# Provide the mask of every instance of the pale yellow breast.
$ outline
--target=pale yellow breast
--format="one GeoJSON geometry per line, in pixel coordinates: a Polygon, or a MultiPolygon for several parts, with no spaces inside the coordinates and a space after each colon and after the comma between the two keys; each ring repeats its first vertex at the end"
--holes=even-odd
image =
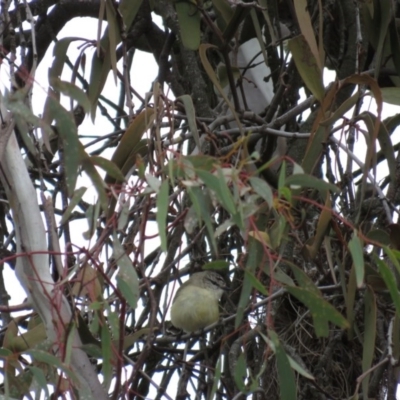
{"type": "Polygon", "coordinates": [[[188,332],[193,332],[203,328],[217,321],[219,317],[219,312],[218,297],[210,291],[203,288],[192,286],[188,286],[181,291],[171,307],[171,320],[173,325],[188,332]]]}

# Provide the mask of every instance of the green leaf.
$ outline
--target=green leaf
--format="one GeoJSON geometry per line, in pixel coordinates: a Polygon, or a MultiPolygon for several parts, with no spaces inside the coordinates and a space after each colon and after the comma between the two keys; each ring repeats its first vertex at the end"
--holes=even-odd
{"type": "Polygon", "coordinates": [[[85,152],[82,145],[81,147],[81,154],[83,154],[82,168],[91,180],[97,192],[99,197],[99,201],[102,209],[106,210],[108,206],[108,198],[105,190],[105,186],[104,182],[102,178],[95,167],[90,158],[85,152]]]}
{"type": "MultiPolygon", "coordinates": [[[[261,263],[264,257],[264,249],[260,242],[256,238],[248,237],[248,257],[246,263],[245,271],[247,271],[254,274],[257,268],[261,263]]],[[[248,305],[251,291],[253,286],[250,279],[248,274],[245,274],[237,310],[235,321],[235,330],[239,327],[242,321],[245,309],[248,305]]]]}
{"type": "MultiPolygon", "coordinates": [[[[309,51],[310,51],[318,67],[319,72],[322,72],[324,59],[322,58],[320,53],[318,47],[312,23],[311,18],[308,7],[307,0],[296,0],[294,3],[294,7],[300,29],[305,42],[308,44],[309,51]]],[[[320,43],[320,46],[323,47],[323,43],[320,43]]],[[[305,57],[306,55],[302,56],[305,57]]]]}
{"type": "Polygon", "coordinates": [[[81,144],[79,140],[74,119],[71,113],[67,112],[56,100],[49,98],[49,110],[51,114],[56,121],[56,125],[59,133],[63,141],[65,176],[69,196],[72,197],[75,189],[78,173],[78,171],[82,161],[81,144]]]}
{"type": "Polygon", "coordinates": [[[203,265],[202,269],[205,270],[227,270],[229,267],[229,262],[228,262],[224,260],[217,260],[210,262],[203,265]]]}
{"type": "Polygon", "coordinates": [[[264,199],[267,203],[270,208],[274,207],[273,206],[273,193],[271,188],[264,180],[257,177],[250,177],[249,180],[251,185],[256,193],[264,199]]]}
{"type": "Polygon", "coordinates": [[[88,229],[87,231],[83,233],[83,237],[87,240],[91,239],[95,232],[96,232],[98,217],[99,219],[100,209],[100,203],[98,202],[97,201],[95,205],[90,205],[85,212],[85,215],[87,219],[88,223],[88,229]]]}
{"type": "MultiPolygon", "coordinates": [[[[307,379],[315,380],[314,376],[307,370],[290,356],[290,355],[286,354],[287,357],[289,361],[291,368],[292,368],[307,379]]],[[[263,334],[263,333],[259,332],[259,334],[267,344],[270,349],[275,353],[276,351],[276,347],[274,342],[263,334]]]]}
{"type": "Polygon", "coordinates": [[[218,385],[220,381],[222,372],[222,367],[221,369],[222,363],[222,356],[220,356],[216,364],[214,375],[213,384],[210,395],[208,398],[209,399],[214,399],[215,397],[216,392],[218,388],[218,385]]]}
{"type": "Polygon", "coordinates": [[[222,206],[232,215],[236,214],[236,208],[232,194],[229,189],[226,183],[225,179],[220,170],[219,171],[219,177],[217,177],[213,174],[206,171],[200,170],[195,170],[200,179],[202,180],[206,187],[214,192],[222,206]]]}
{"type": "Polygon", "coordinates": [[[374,260],[378,267],[380,275],[381,275],[388,289],[396,309],[397,314],[400,315],[400,295],[398,290],[395,276],[385,262],[380,259],[375,253],[372,253],[374,260]]]}
{"type": "Polygon", "coordinates": [[[81,349],[91,357],[98,358],[96,359],[101,359],[102,357],[102,352],[100,346],[92,343],[88,343],[90,344],[85,344],[81,346],[81,349]]]}
{"type": "Polygon", "coordinates": [[[300,75],[308,89],[310,90],[317,100],[322,101],[324,97],[324,88],[322,80],[322,74],[319,65],[319,61],[316,59],[311,51],[309,46],[303,35],[300,35],[293,38],[288,41],[288,47],[292,55],[300,75]]]}
{"type": "Polygon", "coordinates": [[[384,102],[395,105],[399,106],[400,104],[400,88],[398,87],[386,87],[381,89],[383,100],[384,102]]]}
{"type": "Polygon", "coordinates": [[[136,16],[139,10],[142,3],[142,0],[121,0],[119,6],[119,10],[122,17],[127,30],[131,27],[132,23],[136,16]]]}
{"type": "MultiPolygon", "coordinates": [[[[347,293],[344,288],[343,292],[345,293],[346,310],[346,315],[348,320],[350,324],[349,337],[353,337],[354,319],[355,315],[354,311],[355,297],[357,292],[357,288],[355,274],[355,268],[353,263],[349,276],[348,280],[347,293]]],[[[342,263],[339,266],[340,275],[342,282],[342,286],[344,287],[345,277],[345,273],[342,263]]]]}
{"type": "Polygon", "coordinates": [[[48,364],[49,366],[58,368],[66,374],[66,376],[70,378],[75,384],[79,384],[78,379],[72,370],[66,365],[57,357],[43,350],[32,349],[23,353],[26,354],[38,361],[48,364]]]}
{"type": "Polygon", "coordinates": [[[283,160],[281,166],[278,179],[278,189],[279,191],[284,188],[286,176],[286,162],[287,161],[283,160]]]}
{"type": "Polygon", "coordinates": [[[285,185],[289,187],[298,186],[305,188],[305,187],[312,188],[316,189],[323,193],[330,191],[334,193],[339,193],[342,191],[338,187],[321,179],[319,179],[311,175],[305,174],[294,174],[287,177],[285,181],[285,185]]]}
{"type": "Polygon", "coordinates": [[[74,84],[66,81],[63,81],[57,77],[49,78],[49,82],[53,89],[73,99],[84,108],[85,113],[88,113],[90,110],[90,102],[85,92],[74,84]]]}
{"type": "MultiPolygon", "coordinates": [[[[377,312],[375,295],[371,289],[368,286],[365,292],[365,301],[364,324],[363,358],[362,359],[362,369],[364,373],[370,369],[372,365],[373,360],[376,347],[375,345],[376,331],[376,324],[377,312]]],[[[367,374],[364,378],[362,382],[363,393],[368,393],[368,390],[370,374],[367,374]]]]}
{"type": "Polygon", "coordinates": [[[181,100],[185,108],[187,118],[190,131],[198,148],[200,149],[201,147],[199,135],[197,128],[196,120],[195,111],[192,99],[193,98],[189,95],[183,95],[179,97],[178,96],[177,100],[181,100]]]}
{"type": "Polygon", "coordinates": [[[291,268],[296,280],[301,287],[319,296],[321,296],[321,292],[307,274],[301,269],[294,264],[290,262],[287,261],[288,266],[291,268]]]}
{"type": "Polygon", "coordinates": [[[43,370],[35,366],[28,366],[27,368],[31,371],[39,387],[44,391],[45,397],[46,398],[50,398],[49,392],[48,390],[47,381],[44,373],[43,370]]]}
{"type": "Polygon", "coordinates": [[[157,178],[153,175],[149,173],[146,173],[145,175],[147,183],[149,184],[149,192],[154,191],[152,192],[158,193],[162,184],[162,182],[157,178]]]}
{"type": "Polygon", "coordinates": [[[245,270],[245,275],[247,275],[247,277],[250,283],[257,291],[266,296],[268,296],[268,292],[266,288],[264,286],[253,273],[248,271],[249,270],[245,270]]]}
{"type": "Polygon", "coordinates": [[[161,186],[157,195],[156,205],[157,209],[157,216],[156,216],[160,238],[161,244],[161,250],[165,252],[167,251],[167,218],[169,203],[169,184],[167,180],[164,180],[161,185],[161,186]]]}
{"type": "MultiPolygon", "coordinates": [[[[389,168],[390,176],[392,182],[396,182],[396,166],[397,164],[394,150],[391,138],[389,134],[388,129],[384,123],[380,123],[377,138],[381,147],[381,151],[384,153],[386,162],[387,162],[389,168]]],[[[366,125],[372,139],[375,130],[375,126],[377,122],[377,117],[370,112],[365,111],[355,118],[356,120],[361,119],[366,125]]]]}
{"type": "Polygon", "coordinates": [[[204,221],[207,229],[209,239],[211,242],[211,246],[215,254],[218,254],[218,250],[214,234],[213,223],[212,225],[211,216],[210,203],[204,194],[201,188],[197,187],[188,187],[187,190],[197,215],[200,221],[204,221]]]}
{"type": "Polygon", "coordinates": [[[354,265],[355,267],[357,287],[361,288],[364,282],[364,275],[365,271],[364,262],[364,258],[363,247],[361,239],[357,236],[357,231],[354,231],[351,239],[348,245],[352,256],[354,265]]]}
{"type": "Polygon", "coordinates": [[[277,361],[277,368],[280,391],[280,398],[286,400],[297,400],[297,387],[294,372],[290,365],[288,358],[284,349],[280,343],[279,339],[277,335],[274,331],[270,330],[268,332],[269,336],[275,347],[275,353],[277,361]]]}
{"type": "Polygon", "coordinates": [[[99,45],[102,50],[102,53],[100,57],[98,56],[97,51],[93,53],[92,63],[90,71],[91,71],[88,90],[88,95],[91,105],[91,117],[94,122],[96,114],[98,99],[103,89],[109,73],[111,66],[111,59],[110,54],[108,33],[108,29],[106,29],[102,38],[99,45]]]}
{"type": "Polygon", "coordinates": [[[175,8],[177,13],[180,30],[180,34],[182,42],[185,47],[190,50],[197,50],[200,45],[200,24],[201,20],[199,11],[196,4],[190,0],[185,1],[177,1],[175,4],[175,8]]]}
{"type": "Polygon", "coordinates": [[[333,112],[330,116],[322,121],[321,121],[320,125],[325,127],[329,127],[333,125],[346,114],[349,110],[353,108],[358,101],[360,97],[360,93],[361,92],[357,91],[354,95],[349,98],[348,98],[336,109],[333,112]]]}
{"type": "Polygon", "coordinates": [[[329,321],[344,329],[349,327],[348,321],[330,304],[320,295],[313,292],[307,289],[295,287],[287,287],[286,290],[307,306],[311,313],[316,334],[319,337],[328,337],[329,333],[329,321]]]}
{"type": "Polygon", "coordinates": [[[229,22],[232,17],[234,13],[234,10],[230,4],[227,0],[212,0],[213,5],[217,15],[220,15],[225,25],[229,22]]]}
{"type": "Polygon", "coordinates": [[[110,57],[111,68],[113,72],[115,84],[117,84],[117,65],[116,53],[117,45],[121,40],[119,28],[116,15],[116,12],[111,0],[105,0],[106,10],[106,16],[108,25],[104,34],[108,33],[108,45],[109,43],[108,53],[110,57]]]}
{"type": "Polygon", "coordinates": [[[117,228],[120,232],[121,231],[126,227],[128,222],[130,219],[130,215],[129,202],[124,202],[121,204],[120,211],[118,218],[118,224],[117,228]]]}
{"type": "Polygon", "coordinates": [[[389,168],[390,176],[392,182],[396,182],[396,173],[397,163],[391,137],[384,123],[380,123],[379,126],[378,139],[381,150],[384,153],[386,162],[387,162],[389,168]]]}
{"type": "Polygon", "coordinates": [[[21,130],[22,135],[24,142],[27,146],[30,151],[33,155],[37,154],[37,150],[32,141],[31,136],[28,135],[28,128],[27,123],[39,128],[43,129],[44,133],[48,136],[54,136],[53,130],[51,126],[43,120],[34,115],[31,109],[26,105],[24,101],[25,95],[24,91],[21,89],[11,94],[8,93],[3,97],[0,92],[0,102],[4,102],[7,108],[17,117],[16,120],[17,125],[21,130]]]}
{"type": "MultiPolygon", "coordinates": [[[[140,142],[144,134],[154,121],[154,109],[147,108],[136,116],[126,130],[112,156],[111,160],[121,171],[124,177],[135,164],[136,160],[136,155],[140,152],[140,148],[146,146],[147,142],[140,142]]],[[[108,184],[112,184],[116,183],[115,179],[111,176],[107,174],[104,181],[108,184]]]]}
{"type": "Polygon", "coordinates": [[[108,392],[112,379],[112,370],[113,370],[111,362],[112,357],[113,349],[110,332],[107,324],[104,324],[101,329],[101,339],[102,361],[102,370],[101,372],[104,380],[102,384],[108,392]]]}
{"type": "Polygon", "coordinates": [[[56,41],[53,51],[53,56],[54,58],[53,63],[49,71],[49,82],[53,78],[58,78],[62,75],[62,71],[66,61],[67,57],[67,53],[69,45],[74,41],[86,41],[86,39],[77,37],[66,37],[56,41]]]}
{"type": "Polygon", "coordinates": [[[6,348],[0,348],[0,357],[4,357],[5,358],[13,355],[13,352],[10,350],[6,348]]]}
{"type": "Polygon", "coordinates": [[[113,237],[114,257],[119,267],[119,270],[116,277],[117,285],[118,288],[130,306],[135,309],[137,305],[137,301],[140,293],[139,288],[139,282],[137,274],[132,262],[127,255],[124,249],[118,239],[116,234],[114,233],[113,237]]]}
{"type": "Polygon", "coordinates": [[[380,11],[380,21],[378,22],[379,30],[378,42],[377,47],[375,53],[375,72],[374,76],[376,80],[379,76],[380,70],[385,55],[384,53],[385,43],[387,35],[390,22],[393,18],[392,0],[380,0],[378,3],[380,11]]]}
{"type": "Polygon", "coordinates": [[[238,356],[234,371],[234,378],[236,385],[241,392],[246,393],[247,389],[244,383],[247,377],[247,368],[245,359],[243,353],[240,353],[239,358],[238,356]]]}
{"type": "Polygon", "coordinates": [[[400,274],[400,266],[399,262],[400,258],[400,251],[397,249],[392,249],[388,247],[383,247],[384,250],[387,255],[396,268],[399,274],[400,274]]]}
{"type": "Polygon", "coordinates": [[[115,180],[123,182],[125,178],[121,171],[115,164],[115,163],[103,157],[99,156],[90,156],[90,159],[93,164],[103,169],[107,174],[109,176],[115,179],[115,180]]]}

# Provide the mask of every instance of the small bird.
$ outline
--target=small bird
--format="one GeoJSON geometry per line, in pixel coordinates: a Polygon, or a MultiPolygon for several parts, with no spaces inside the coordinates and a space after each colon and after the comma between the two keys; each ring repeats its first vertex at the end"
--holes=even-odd
{"type": "Polygon", "coordinates": [[[182,329],[188,333],[202,329],[217,321],[219,317],[219,301],[223,293],[227,288],[226,282],[219,273],[212,271],[205,271],[194,273],[178,290],[173,301],[171,312],[171,322],[177,328],[182,329]]]}

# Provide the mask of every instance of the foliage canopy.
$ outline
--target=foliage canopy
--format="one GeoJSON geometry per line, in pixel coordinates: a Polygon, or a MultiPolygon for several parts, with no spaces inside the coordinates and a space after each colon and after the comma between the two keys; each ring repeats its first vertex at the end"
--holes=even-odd
{"type": "Polygon", "coordinates": [[[0,233],[2,261],[11,266],[29,297],[25,304],[10,307],[13,289],[2,274],[0,282],[2,393],[10,398],[31,398],[35,393],[54,398],[69,394],[77,398],[190,398],[321,399],[395,398],[399,374],[400,338],[400,228],[397,216],[400,202],[398,114],[383,118],[383,102],[400,105],[400,45],[398,27],[400,7],[395,0],[288,0],[228,1],[110,0],[1,1],[0,30],[1,77],[10,77],[10,87],[2,86],[1,99],[0,172],[1,182],[0,233]],[[169,329],[168,312],[175,290],[188,275],[204,268],[219,270],[232,288],[221,300],[221,320],[203,332],[181,335],[169,329]],[[131,65],[141,50],[152,54],[159,71],[150,93],[142,96],[130,82],[135,71],[131,65]],[[52,42],[54,49],[48,76],[48,93],[40,115],[32,111],[35,72],[52,42]],[[59,37],[63,26],[79,17],[95,17],[104,33],[83,38],[59,37]],[[86,115],[96,127],[108,120],[110,133],[86,137],[80,128],[86,115]],[[103,90],[110,73],[120,88],[111,96],[103,90]],[[79,43],[80,55],[75,59],[68,58],[71,48],[79,43]],[[87,185],[96,190],[95,202],[88,194],[87,185]],[[27,310],[21,317],[13,312],[27,310]]]}

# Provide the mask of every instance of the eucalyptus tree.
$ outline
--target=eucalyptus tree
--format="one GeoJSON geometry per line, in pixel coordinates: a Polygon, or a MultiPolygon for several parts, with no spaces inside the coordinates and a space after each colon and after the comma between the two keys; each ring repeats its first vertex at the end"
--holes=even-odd
{"type": "Polygon", "coordinates": [[[384,118],[384,104],[400,105],[400,46],[397,20],[400,10],[395,0],[349,1],[345,0],[213,1],[123,0],[1,1],[0,25],[1,75],[2,79],[0,140],[2,292],[2,394],[11,398],[41,396],[85,398],[218,398],[292,399],[395,398],[399,373],[400,330],[399,261],[400,247],[397,211],[400,202],[398,113],[384,118]],[[203,269],[217,270],[230,288],[221,299],[219,321],[199,332],[183,333],[172,330],[168,314],[176,289],[192,274],[203,269]],[[146,77],[147,69],[141,58],[144,51],[152,55],[158,72],[147,93],[140,93],[134,83],[146,77]],[[22,305],[11,304],[15,290],[4,265],[16,275],[28,298],[22,305]],[[47,78],[36,74],[50,48],[53,52],[47,78]],[[98,32],[89,32],[81,17],[97,18],[98,32]],[[65,24],[75,24],[78,36],[62,36],[65,24]],[[35,93],[38,84],[48,92],[42,105],[35,93]],[[115,90],[104,90],[108,77],[114,78],[115,90]],[[92,120],[92,135],[85,128],[92,120]]]}

